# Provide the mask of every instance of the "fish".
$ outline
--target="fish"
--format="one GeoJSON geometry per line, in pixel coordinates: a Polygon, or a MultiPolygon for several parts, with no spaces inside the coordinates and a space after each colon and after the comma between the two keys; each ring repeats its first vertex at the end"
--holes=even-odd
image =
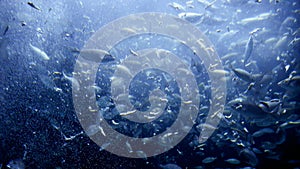
{"type": "Polygon", "coordinates": [[[261,79],[264,76],[261,74],[252,74],[245,70],[240,68],[235,68],[231,67],[232,70],[236,76],[243,80],[247,82],[255,82],[261,79]]]}
{"type": "Polygon", "coordinates": [[[147,159],[147,155],[144,151],[138,150],[139,151],[135,151],[138,157],[145,159],[147,159]]]}
{"type": "Polygon", "coordinates": [[[132,153],[133,151],[131,146],[129,142],[127,140],[126,142],[126,146],[129,153],[132,153]]]}
{"type": "Polygon", "coordinates": [[[266,134],[272,134],[276,132],[271,128],[264,128],[262,129],[261,129],[257,131],[252,134],[252,137],[260,137],[266,134]]]}
{"type": "Polygon", "coordinates": [[[271,44],[276,42],[277,40],[277,38],[276,37],[273,37],[266,39],[264,43],[267,44],[271,43],[271,44]]]}
{"type": "Polygon", "coordinates": [[[107,147],[108,149],[108,146],[112,143],[105,143],[101,145],[99,149],[99,151],[102,151],[106,149],[107,147]]]}
{"type": "Polygon", "coordinates": [[[279,99],[273,99],[269,101],[260,101],[258,106],[264,111],[267,112],[274,113],[278,111],[279,106],[281,102],[279,99]]]}
{"type": "Polygon", "coordinates": [[[130,34],[137,34],[138,33],[136,29],[127,27],[121,29],[122,31],[122,32],[130,34]]]}
{"type": "Polygon", "coordinates": [[[120,113],[120,116],[126,116],[137,112],[137,110],[133,110],[129,111],[120,113]]]}
{"type": "Polygon", "coordinates": [[[281,124],[276,132],[277,134],[279,131],[279,129],[285,130],[290,128],[299,127],[300,125],[300,118],[299,120],[293,121],[289,121],[281,124]]]}
{"type": "Polygon", "coordinates": [[[130,48],[130,53],[135,56],[136,56],[140,55],[135,51],[131,49],[130,48]]]}
{"type": "Polygon", "coordinates": [[[97,63],[102,61],[105,57],[106,56],[112,57],[109,52],[101,49],[84,49],[80,51],[80,56],[85,59],[89,61],[97,62],[97,63]]]}
{"type": "Polygon", "coordinates": [[[208,164],[206,163],[211,163],[217,159],[217,157],[206,157],[206,158],[202,160],[202,163],[208,164]]]}
{"type": "Polygon", "coordinates": [[[288,46],[293,46],[294,47],[299,46],[300,42],[300,38],[295,38],[291,40],[288,44],[288,46]]]}
{"type": "Polygon", "coordinates": [[[67,79],[72,85],[72,89],[76,90],[77,91],[81,90],[80,89],[80,85],[78,81],[78,80],[73,77],[67,76],[63,71],[62,75],[63,73],[63,78],[67,79]]]}
{"type": "Polygon", "coordinates": [[[247,18],[240,20],[242,21],[236,22],[239,24],[244,25],[254,22],[266,20],[270,18],[272,16],[273,16],[277,15],[271,12],[266,12],[268,13],[262,13],[254,17],[247,18]]]}
{"type": "Polygon", "coordinates": [[[290,90],[295,92],[299,92],[300,90],[300,75],[296,75],[296,76],[289,77],[280,81],[276,84],[279,84],[277,85],[287,90],[290,90]]]}
{"type": "Polygon", "coordinates": [[[248,40],[245,48],[244,57],[244,66],[246,64],[252,53],[253,49],[253,37],[251,34],[248,40]]]}
{"type": "Polygon", "coordinates": [[[185,8],[181,5],[179,3],[173,2],[171,3],[169,3],[168,6],[169,6],[175,9],[175,10],[184,11],[185,11],[185,8]]]}
{"type": "Polygon", "coordinates": [[[106,135],[103,129],[100,125],[96,124],[92,124],[94,125],[89,126],[87,130],[86,129],[86,134],[89,136],[93,136],[94,135],[100,131],[103,136],[107,136],[106,135]]]}
{"type": "Polygon", "coordinates": [[[257,33],[263,29],[261,28],[256,28],[250,32],[248,33],[251,35],[253,35],[257,33]]]}
{"type": "Polygon", "coordinates": [[[221,57],[221,58],[223,61],[231,58],[240,54],[236,52],[231,52],[233,53],[229,53],[221,57]]]}
{"type": "Polygon", "coordinates": [[[212,72],[210,73],[221,75],[228,75],[229,72],[223,69],[216,69],[209,72],[212,72]]]}
{"type": "Polygon", "coordinates": [[[227,105],[234,111],[232,112],[238,113],[250,122],[260,126],[267,126],[271,125],[276,122],[277,118],[278,119],[276,115],[271,113],[264,112],[255,102],[247,99],[248,98],[239,97],[228,102],[227,105]]]}
{"type": "Polygon", "coordinates": [[[123,73],[126,73],[121,75],[129,75],[130,77],[134,77],[133,76],[129,68],[123,65],[117,65],[117,69],[123,73]]]}
{"type": "Polygon", "coordinates": [[[285,19],[281,24],[279,28],[279,32],[281,33],[285,33],[289,31],[289,30],[293,25],[293,24],[297,23],[297,19],[294,17],[289,16],[285,18],[285,19]]]}
{"type": "Polygon", "coordinates": [[[243,159],[244,159],[245,162],[249,164],[253,167],[254,167],[258,164],[258,160],[254,152],[247,148],[243,149],[241,152],[240,150],[239,156],[243,159]]]}
{"type": "Polygon", "coordinates": [[[20,159],[16,159],[9,161],[5,168],[7,167],[11,169],[25,169],[25,164],[23,160],[24,159],[18,158],[20,159]]]}
{"type": "Polygon", "coordinates": [[[3,36],[6,35],[6,34],[10,27],[8,26],[10,25],[7,25],[3,33],[3,36]]]}
{"type": "Polygon", "coordinates": [[[32,50],[42,58],[42,59],[48,61],[46,60],[50,60],[49,56],[42,50],[37,47],[30,44],[29,44],[32,50]]]}
{"type": "Polygon", "coordinates": [[[280,50],[283,46],[287,44],[288,38],[288,37],[289,36],[285,35],[281,37],[274,46],[273,50],[274,49],[276,49],[280,50]]]}
{"type": "Polygon", "coordinates": [[[224,161],[230,164],[240,164],[240,161],[238,159],[232,158],[231,158],[224,160],[224,161]]]}
{"type": "Polygon", "coordinates": [[[170,164],[160,165],[159,166],[163,169],[183,169],[181,167],[176,164],[168,163],[170,164]]]}
{"type": "Polygon", "coordinates": [[[40,11],[41,9],[37,6],[34,4],[32,3],[34,2],[27,2],[28,5],[35,9],[40,11]]]}
{"type": "Polygon", "coordinates": [[[240,31],[236,30],[232,30],[228,31],[224,33],[218,38],[217,42],[220,43],[225,43],[223,42],[229,39],[235,37],[233,36],[237,36],[235,35],[240,31]]]}
{"type": "Polygon", "coordinates": [[[188,21],[192,23],[196,23],[202,20],[204,15],[199,13],[187,12],[181,12],[183,13],[179,13],[178,16],[180,18],[188,21]]]}
{"type": "Polygon", "coordinates": [[[207,4],[204,9],[207,9],[213,6],[213,4],[218,0],[213,0],[213,1],[207,4]]]}

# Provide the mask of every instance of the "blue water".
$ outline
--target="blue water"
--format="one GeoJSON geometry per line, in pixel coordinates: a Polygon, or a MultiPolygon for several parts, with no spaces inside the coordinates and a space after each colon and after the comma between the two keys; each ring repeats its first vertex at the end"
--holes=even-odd
{"type": "MultiPolygon", "coordinates": [[[[300,146],[300,106],[299,102],[300,86],[300,23],[300,3],[296,0],[268,0],[260,2],[255,0],[222,0],[210,1],[200,0],[182,1],[97,1],[93,0],[81,1],[62,0],[57,2],[36,0],[32,2],[38,10],[31,6],[25,1],[0,0],[0,142],[0,168],[136,168],[300,168],[300,157],[293,154],[299,154],[300,146]],[[150,90],[159,89],[165,93],[169,102],[161,117],[149,124],[140,124],[121,117],[110,99],[101,102],[101,98],[110,98],[110,78],[114,71],[114,67],[125,59],[130,53],[129,49],[136,51],[148,48],[161,48],[170,51],[184,61],[188,63],[197,83],[201,101],[197,118],[193,127],[185,138],[172,149],[157,156],[137,159],[121,157],[102,149],[85,134],[74,109],[72,97],[72,83],[63,77],[63,73],[71,77],[80,50],[91,36],[100,28],[121,17],[142,12],[159,12],[177,16],[183,13],[192,13],[203,14],[198,18],[186,19],[203,33],[213,44],[226,72],[227,96],[222,119],[211,137],[204,143],[199,144],[200,126],[206,120],[212,90],[207,68],[203,67],[202,60],[195,56],[192,50],[183,43],[178,43],[171,37],[153,34],[137,35],[120,42],[109,51],[113,59],[102,60],[96,82],[100,89],[97,93],[99,107],[107,107],[104,117],[111,126],[113,120],[121,125],[114,130],[131,137],[144,138],[161,133],[173,124],[180,109],[181,98],[174,97],[173,93],[180,95],[178,84],[168,73],[155,69],[149,69],[154,79],[147,79],[147,70],[138,73],[129,86],[130,94],[134,96],[131,101],[135,108],[142,111],[148,110],[150,90]],[[233,70],[238,68],[245,70],[258,78],[250,82],[238,76],[233,70]],[[250,36],[253,36],[253,48],[249,58],[245,64],[244,54],[250,36]],[[37,47],[47,54],[50,60],[43,58],[31,48],[30,44],[37,47]],[[229,103],[238,98],[243,98],[245,102],[232,105],[229,103]],[[238,164],[230,163],[227,159],[238,159],[238,164]],[[168,115],[168,110],[173,111],[173,115],[168,115]],[[214,157],[210,162],[206,157],[214,157]],[[255,133],[262,130],[267,132],[255,133]],[[270,104],[279,102],[274,106],[270,104]],[[177,3],[181,6],[176,8],[177,3]]],[[[180,27],[178,31],[185,31],[180,27]]]]}

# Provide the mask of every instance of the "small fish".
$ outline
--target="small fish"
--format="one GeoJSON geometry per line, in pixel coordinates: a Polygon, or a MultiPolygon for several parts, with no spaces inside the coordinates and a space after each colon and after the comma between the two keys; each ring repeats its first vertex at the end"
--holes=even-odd
{"type": "Polygon", "coordinates": [[[171,3],[169,3],[168,6],[169,6],[175,9],[175,10],[184,11],[185,11],[185,8],[181,5],[179,3],[173,2],[171,3]]]}
{"type": "Polygon", "coordinates": [[[129,111],[121,113],[120,112],[120,116],[126,116],[137,112],[137,110],[131,110],[133,111],[129,111]]]}
{"type": "Polygon", "coordinates": [[[27,2],[28,5],[37,10],[41,10],[38,6],[34,5],[33,2],[27,2]]]}
{"type": "Polygon", "coordinates": [[[126,145],[127,149],[129,152],[130,153],[134,152],[133,151],[131,146],[129,142],[128,144],[128,141],[126,141],[126,145]]]}
{"type": "Polygon", "coordinates": [[[251,35],[252,35],[260,31],[261,30],[263,29],[260,28],[256,28],[249,33],[251,35]]]}
{"type": "Polygon", "coordinates": [[[217,157],[206,157],[206,158],[202,160],[202,163],[208,164],[206,163],[211,163],[217,159],[217,157]]]}
{"type": "Polygon", "coordinates": [[[61,131],[61,133],[63,136],[65,140],[65,141],[69,141],[72,140],[78,136],[84,133],[82,132],[78,133],[74,135],[68,136],[67,136],[63,133],[61,131]]]}
{"type": "Polygon", "coordinates": [[[229,72],[223,69],[216,69],[212,71],[210,71],[214,74],[223,75],[227,75],[229,72]]]}
{"type": "Polygon", "coordinates": [[[255,83],[251,82],[248,86],[246,90],[245,89],[244,94],[248,93],[248,91],[250,91],[255,85],[255,83]]]}
{"type": "Polygon", "coordinates": [[[117,65],[117,69],[120,71],[121,71],[126,74],[130,76],[131,78],[133,76],[129,68],[123,65],[117,65]]]}
{"type": "Polygon", "coordinates": [[[136,152],[137,156],[144,159],[147,159],[147,154],[143,151],[139,150],[137,151],[136,152]]]}
{"type": "Polygon", "coordinates": [[[135,51],[131,49],[130,48],[130,53],[135,56],[138,56],[138,53],[135,51]]]}
{"type": "Polygon", "coordinates": [[[287,34],[286,36],[285,34],[284,36],[280,38],[277,42],[274,47],[274,49],[278,49],[278,50],[282,48],[283,46],[287,44],[288,38],[287,34]]]}
{"type": "Polygon", "coordinates": [[[279,106],[281,102],[279,99],[273,99],[269,101],[260,101],[259,105],[258,105],[263,111],[271,113],[277,112],[279,106]]]}
{"type": "Polygon", "coordinates": [[[73,77],[71,77],[67,76],[63,71],[63,77],[72,83],[72,89],[76,90],[77,91],[81,90],[80,89],[80,85],[78,81],[78,80],[73,77]]]}
{"type": "Polygon", "coordinates": [[[253,38],[251,34],[246,45],[244,55],[244,66],[246,64],[252,53],[253,49],[253,38]]]}
{"type": "Polygon", "coordinates": [[[102,151],[108,147],[111,143],[104,143],[104,145],[103,143],[99,149],[99,151],[102,151]]]}
{"type": "Polygon", "coordinates": [[[240,53],[234,52],[230,53],[229,53],[221,57],[222,60],[226,60],[238,55],[240,53]]]}
{"type": "Polygon", "coordinates": [[[205,6],[205,9],[209,9],[208,8],[212,7],[212,5],[217,1],[215,0],[209,3],[205,6]]]}
{"type": "Polygon", "coordinates": [[[178,17],[186,20],[193,23],[196,23],[202,20],[204,15],[199,13],[187,12],[181,12],[183,13],[179,13],[178,16],[178,17]]]}
{"type": "Polygon", "coordinates": [[[298,20],[294,17],[290,16],[288,16],[281,24],[279,28],[279,32],[281,33],[285,33],[288,32],[289,28],[291,28],[297,21],[298,20]]]}
{"type": "Polygon", "coordinates": [[[89,126],[86,132],[87,135],[90,136],[94,135],[100,131],[102,135],[106,136],[106,135],[102,127],[99,125],[94,124],[94,125],[89,126]]]}
{"type": "Polygon", "coordinates": [[[26,26],[28,24],[24,21],[21,21],[21,26],[26,26]]]}
{"type": "Polygon", "coordinates": [[[261,129],[257,131],[252,134],[252,137],[258,137],[262,136],[266,134],[271,134],[276,132],[272,129],[270,128],[264,128],[262,129],[261,129]]]}
{"type": "Polygon", "coordinates": [[[288,90],[295,91],[299,92],[300,90],[300,86],[299,88],[300,82],[300,75],[296,75],[296,76],[289,77],[279,82],[278,83],[279,86],[288,90]]]}
{"type": "Polygon", "coordinates": [[[268,118],[276,118],[272,116],[272,115],[261,110],[261,108],[253,102],[250,101],[244,98],[240,97],[241,98],[237,98],[228,102],[228,106],[229,106],[236,112],[240,114],[246,118],[247,119],[262,120],[268,118]]]}
{"type": "Polygon", "coordinates": [[[271,12],[266,12],[268,13],[262,13],[254,17],[242,19],[239,23],[238,21],[238,24],[244,25],[254,22],[265,20],[269,19],[272,15],[273,16],[277,15],[271,12]]]}
{"type": "Polygon", "coordinates": [[[102,61],[105,57],[106,56],[112,56],[107,51],[100,49],[84,49],[80,51],[80,56],[85,59],[89,61],[93,61],[98,63],[98,62],[102,61]]]}
{"type": "Polygon", "coordinates": [[[258,160],[254,152],[246,148],[242,150],[239,154],[239,155],[243,160],[244,158],[244,161],[254,167],[258,164],[258,160]]]}
{"type": "Polygon", "coordinates": [[[169,163],[171,164],[160,165],[161,168],[164,169],[183,169],[181,167],[176,164],[173,164],[169,163]]]}
{"type": "MultiPolygon", "coordinates": [[[[298,121],[289,121],[284,123],[280,125],[278,129],[283,129],[283,130],[291,128],[298,127],[300,126],[300,120],[296,120],[298,121]]],[[[279,130],[277,130],[276,132],[277,134],[279,130]]]]}
{"type": "Polygon", "coordinates": [[[240,161],[234,158],[230,158],[224,161],[231,164],[240,164],[240,161]]]}
{"type": "Polygon", "coordinates": [[[6,34],[9,29],[9,25],[7,25],[3,33],[3,36],[6,34]]]}
{"type": "Polygon", "coordinates": [[[7,167],[11,169],[25,169],[25,165],[23,159],[16,159],[9,161],[10,162],[6,165],[5,169],[7,167]]]}
{"type": "Polygon", "coordinates": [[[243,69],[237,68],[232,68],[231,66],[231,68],[235,75],[239,77],[241,79],[247,82],[254,82],[260,79],[261,77],[262,79],[262,75],[258,74],[253,75],[247,71],[243,69]]]}
{"type": "Polygon", "coordinates": [[[236,30],[232,30],[228,31],[224,33],[219,37],[217,42],[220,43],[225,43],[223,42],[229,39],[235,37],[233,36],[237,36],[235,35],[240,31],[236,30]]]}
{"type": "Polygon", "coordinates": [[[191,100],[186,100],[188,101],[183,101],[184,104],[192,104],[193,101],[191,100]]]}
{"type": "Polygon", "coordinates": [[[46,60],[50,60],[50,59],[46,53],[40,49],[30,44],[29,44],[32,50],[40,56],[41,56],[42,59],[46,60]]]}
{"type": "Polygon", "coordinates": [[[120,29],[124,32],[132,34],[137,34],[138,33],[137,30],[130,28],[127,27],[120,29]]]}

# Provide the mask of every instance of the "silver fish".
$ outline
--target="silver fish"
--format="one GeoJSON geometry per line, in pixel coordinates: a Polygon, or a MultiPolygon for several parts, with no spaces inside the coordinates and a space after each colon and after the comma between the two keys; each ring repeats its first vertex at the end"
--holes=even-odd
{"type": "Polygon", "coordinates": [[[211,163],[217,159],[217,157],[207,157],[201,161],[203,162],[201,163],[211,163]]]}
{"type": "Polygon", "coordinates": [[[244,66],[246,64],[252,53],[253,49],[253,38],[251,34],[246,45],[246,46],[244,54],[244,66]]]}
{"type": "Polygon", "coordinates": [[[204,15],[199,13],[187,12],[181,12],[183,13],[179,13],[178,16],[178,17],[186,20],[193,23],[196,23],[202,20],[204,15]]]}
{"type": "Polygon", "coordinates": [[[240,161],[238,159],[232,158],[230,158],[226,160],[224,161],[231,164],[240,164],[240,161]]]}
{"type": "Polygon", "coordinates": [[[50,59],[46,53],[40,49],[30,44],[29,44],[32,50],[37,54],[43,59],[46,60],[50,60],[50,59]]]}
{"type": "Polygon", "coordinates": [[[232,100],[226,105],[230,106],[233,111],[234,112],[238,113],[244,117],[247,120],[251,121],[251,123],[254,123],[259,126],[263,126],[265,127],[271,125],[275,123],[278,117],[271,113],[267,113],[262,110],[255,102],[248,100],[244,98],[238,98],[233,100],[232,100]]]}
{"type": "Polygon", "coordinates": [[[241,79],[247,82],[255,82],[261,79],[264,76],[261,74],[252,74],[247,71],[243,69],[237,68],[232,68],[231,66],[231,68],[235,75],[239,77],[241,79]]]}
{"type": "Polygon", "coordinates": [[[183,169],[181,167],[176,164],[175,164],[170,163],[170,164],[161,165],[159,166],[163,169],[183,169]]]}

